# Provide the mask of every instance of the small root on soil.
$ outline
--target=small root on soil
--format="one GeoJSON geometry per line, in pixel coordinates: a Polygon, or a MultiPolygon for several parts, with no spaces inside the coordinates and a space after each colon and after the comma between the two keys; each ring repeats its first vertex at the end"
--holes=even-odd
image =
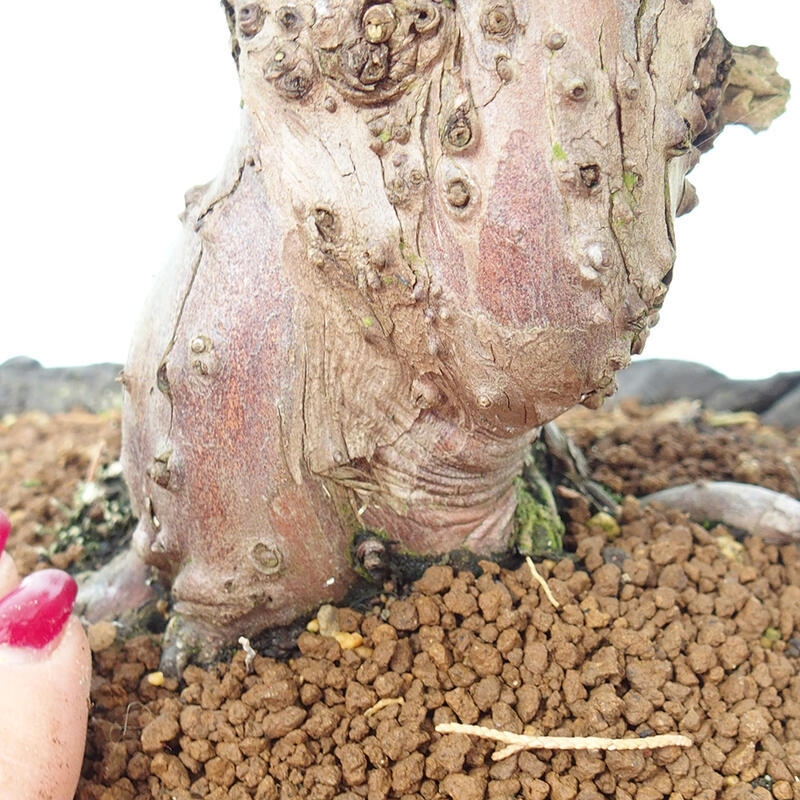
{"type": "Polygon", "coordinates": [[[499,761],[526,749],[581,750],[647,750],[673,746],[684,747],[692,746],[693,742],[689,737],[678,734],[664,734],[633,738],[579,737],[545,736],[526,734],[517,734],[508,731],[491,729],[483,726],[458,723],[443,723],[436,726],[435,730],[439,733],[460,733],[492,740],[508,745],[492,755],[493,761],[499,761]]]}

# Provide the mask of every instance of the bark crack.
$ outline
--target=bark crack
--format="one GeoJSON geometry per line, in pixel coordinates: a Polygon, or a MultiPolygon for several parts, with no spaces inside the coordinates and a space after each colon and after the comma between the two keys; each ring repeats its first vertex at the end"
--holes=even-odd
{"type": "MultiPolygon", "coordinates": [[[[162,370],[166,373],[166,369],[167,361],[175,345],[177,338],[177,333],[183,314],[194,284],[204,252],[203,244],[200,242],[198,253],[192,265],[191,272],[191,276],[181,301],[175,320],[169,342],[159,362],[157,373],[157,380],[160,384],[161,379],[160,377],[162,370]]],[[[170,408],[170,420],[167,434],[171,436],[174,416],[174,403],[171,391],[164,392],[169,400],[170,408]]],[[[166,378],[168,382],[168,376],[166,378]]]]}
{"type": "MultiPolygon", "coordinates": [[[[431,113],[431,99],[432,85],[428,84],[419,118],[419,134],[421,149],[422,162],[428,172],[429,179],[434,171],[430,162],[430,156],[426,140],[425,133],[431,113]]],[[[418,212],[415,233],[414,247],[416,255],[422,260],[426,273],[426,284],[430,285],[430,272],[421,251],[421,222],[425,210],[423,205],[418,212]]],[[[419,267],[415,264],[413,268],[415,276],[419,279],[419,267]]]]}
{"type": "Polygon", "coordinates": [[[246,165],[246,160],[243,159],[239,165],[234,179],[231,185],[222,193],[213,199],[198,216],[195,225],[195,230],[199,231],[207,216],[213,212],[217,206],[233,194],[237,189],[241,182],[246,165]]]}

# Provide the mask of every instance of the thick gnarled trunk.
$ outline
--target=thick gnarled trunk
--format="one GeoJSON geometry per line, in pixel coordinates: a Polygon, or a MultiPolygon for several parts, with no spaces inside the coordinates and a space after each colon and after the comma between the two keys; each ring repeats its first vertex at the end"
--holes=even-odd
{"type": "Polygon", "coordinates": [[[172,646],[202,646],[204,656],[240,635],[288,622],[321,602],[340,600],[354,579],[350,544],[358,530],[378,529],[414,552],[442,553],[461,546],[486,555],[508,548],[515,504],[513,481],[538,427],[576,403],[599,404],[614,388],[614,374],[641,348],[666,294],[674,255],[673,216],[691,203],[683,178],[699,156],[695,145],[726,122],[721,107],[731,54],[706,0],[596,3],[456,0],[376,3],[318,3],[226,3],[243,96],[242,134],[220,179],[187,195],[185,247],[155,288],[133,343],[125,374],[124,465],[140,521],[134,540],[138,553],[173,579],[172,646]]]}

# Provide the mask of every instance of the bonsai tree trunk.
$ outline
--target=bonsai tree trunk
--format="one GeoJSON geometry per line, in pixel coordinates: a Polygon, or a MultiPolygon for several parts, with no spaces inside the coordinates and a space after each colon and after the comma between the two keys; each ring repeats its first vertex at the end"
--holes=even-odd
{"type": "Polygon", "coordinates": [[[441,554],[459,548],[490,556],[511,546],[516,477],[538,428],[578,402],[597,407],[614,388],[614,375],[641,349],[670,283],[674,252],[673,217],[692,204],[684,177],[726,121],[723,99],[733,57],[706,0],[668,0],[655,4],[611,0],[589,3],[506,0],[318,1],[290,4],[225,2],[242,89],[242,133],[220,178],[187,194],[184,250],[162,275],[146,307],[125,368],[124,467],[140,522],[134,536],[135,552],[171,580],[174,610],[167,643],[174,660],[199,647],[204,658],[241,636],[289,622],[323,602],[339,601],[356,578],[353,542],[365,530],[380,532],[414,554],[441,554]]]}

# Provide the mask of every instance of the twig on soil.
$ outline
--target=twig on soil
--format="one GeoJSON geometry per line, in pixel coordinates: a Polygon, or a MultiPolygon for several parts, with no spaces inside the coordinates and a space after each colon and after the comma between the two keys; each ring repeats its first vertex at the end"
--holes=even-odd
{"type": "Polygon", "coordinates": [[[530,556],[526,556],[526,561],[529,567],[533,577],[539,584],[542,588],[545,595],[550,602],[556,609],[560,608],[560,604],[553,595],[551,590],[545,579],[539,574],[530,556]]]}
{"type": "Polygon", "coordinates": [[[436,726],[435,730],[440,733],[463,733],[493,740],[508,745],[492,754],[494,761],[503,759],[523,749],[582,750],[635,750],[652,749],[672,746],[689,747],[694,743],[688,737],[678,734],[662,734],[638,738],[615,739],[603,737],[582,737],[540,736],[514,733],[480,726],[457,723],[443,723],[436,726]]]}

